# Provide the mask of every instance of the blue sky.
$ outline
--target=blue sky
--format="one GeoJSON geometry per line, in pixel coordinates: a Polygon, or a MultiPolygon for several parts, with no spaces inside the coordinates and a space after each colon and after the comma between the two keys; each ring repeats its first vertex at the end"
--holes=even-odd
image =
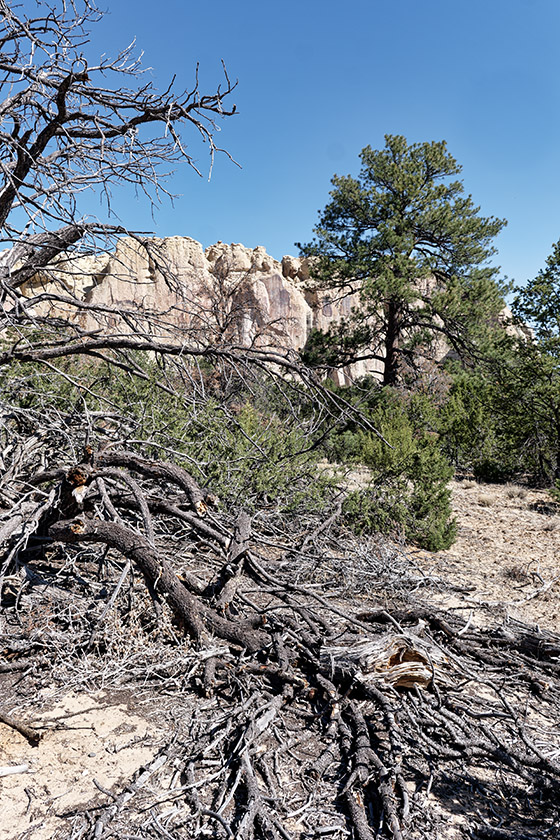
{"type": "MultiPolygon", "coordinates": [[[[223,157],[216,162],[210,183],[183,167],[171,181],[172,192],[182,194],[173,207],[164,204],[152,220],[148,207],[134,196],[118,197],[120,215],[127,226],[154,230],[159,235],[186,234],[208,245],[218,240],[263,246],[275,257],[297,252],[293,242],[310,240],[318,211],[327,203],[332,174],[358,173],[358,153],[364,145],[382,148],[385,134],[402,134],[411,142],[446,139],[450,151],[462,165],[464,185],[484,214],[508,218],[508,226],[496,241],[499,251],[496,260],[506,275],[520,283],[536,274],[560,234],[560,1],[551,0],[297,0],[279,2],[154,0],[110,0],[108,15],[93,33],[93,51],[113,53],[135,36],[156,81],[162,87],[174,73],[189,86],[196,61],[200,61],[201,89],[210,88],[220,79],[220,59],[226,62],[230,75],[240,81],[235,96],[239,114],[223,122],[220,141],[243,167],[239,169],[223,157]]],[[[207,173],[206,156],[193,137],[193,149],[207,173]]]]}

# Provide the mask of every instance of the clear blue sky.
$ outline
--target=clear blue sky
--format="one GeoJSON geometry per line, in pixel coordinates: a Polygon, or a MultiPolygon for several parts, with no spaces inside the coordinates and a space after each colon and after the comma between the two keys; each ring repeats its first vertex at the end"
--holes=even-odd
{"type": "MultiPolygon", "coordinates": [[[[186,234],[208,245],[218,240],[263,246],[275,257],[297,252],[293,242],[310,240],[319,209],[326,204],[332,174],[358,173],[358,153],[364,145],[382,148],[385,134],[403,134],[411,142],[446,139],[450,151],[462,165],[464,185],[484,214],[508,218],[509,225],[496,241],[499,251],[496,260],[508,277],[523,282],[536,274],[560,234],[560,4],[558,0],[289,0],[274,3],[254,0],[157,0],[110,0],[108,16],[94,31],[94,48],[111,53],[135,37],[160,87],[174,74],[190,85],[196,61],[200,61],[201,89],[211,88],[220,77],[220,59],[226,62],[230,75],[240,81],[234,97],[240,114],[223,122],[220,140],[241,165],[239,170],[224,157],[216,162],[210,183],[185,168],[175,173],[171,191],[182,194],[173,207],[164,204],[153,221],[147,208],[133,196],[119,204],[122,218],[130,227],[153,228],[158,235],[186,234]]],[[[203,168],[208,164],[194,137],[193,146],[203,168]]]]}

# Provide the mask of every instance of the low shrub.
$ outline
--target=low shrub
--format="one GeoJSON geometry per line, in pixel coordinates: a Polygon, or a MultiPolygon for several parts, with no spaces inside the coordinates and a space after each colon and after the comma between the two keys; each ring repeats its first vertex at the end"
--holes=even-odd
{"type": "Polygon", "coordinates": [[[9,395],[21,424],[40,425],[48,415],[56,419],[47,434],[57,436],[69,462],[78,457],[87,435],[92,443],[118,442],[119,447],[140,450],[148,457],[171,460],[185,467],[201,485],[211,490],[226,506],[253,511],[263,507],[282,513],[321,510],[328,504],[335,481],[319,468],[320,453],[309,451],[309,428],[305,418],[291,414],[284,417],[268,397],[272,389],[268,382],[253,382],[251,393],[238,386],[225,393],[213,387],[213,371],[205,371],[208,381],[195,388],[166,376],[167,387],[158,387],[162,372],[155,363],[142,358],[142,367],[149,375],[145,380],[103,362],[85,365],[75,359],[63,364],[58,372],[41,372],[37,367],[15,366],[0,381],[0,390],[9,395]],[[73,449],[67,445],[74,440],[73,449]]]}
{"type": "Polygon", "coordinates": [[[435,551],[449,548],[456,536],[456,527],[452,514],[449,483],[454,471],[440,451],[437,435],[425,428],[417,428],[409,416],[410,403],[402,396],[385,389],[378,392],[374,406],[369,411],[369,418],[382,437],[359,430],[346,430],[337,437],[333,449],[339,459],[351,457],[355,462],[367,466],[371,472],[371,479],[365,489],[353,491],[346,500],[344,510],[347,523],[358,532],[370,532],[379,531],[406,538],[429,550],[435,551]]]}

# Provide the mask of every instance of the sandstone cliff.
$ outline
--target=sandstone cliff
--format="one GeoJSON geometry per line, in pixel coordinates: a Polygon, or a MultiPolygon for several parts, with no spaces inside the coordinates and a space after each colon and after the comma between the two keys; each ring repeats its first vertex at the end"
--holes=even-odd
{"type": "MultiPolygon", "coordinates": [[[[36,313],[62,315],[88,329],[100,328],[124,333],[157,335],[167,341],[207,344],[233,343],[237,345],[288,350],[302,350],[313,328],[323,330],[349,316],[359,302],[356,294],[336,298],[317,290],[310,278],[310,270],[307,258],[284,256],[281,262],[269,256],[262,246],[250,249],[240,244],[217,243],[205,249],[191,237],[176,237],[135,240],[132,236],[120,239],[114,252],[61,260],[49,271],[35,277],[24,289],[26,296],[40,300],[32,306],[36,313]]],[[[331,374],[341,384],[368,374],[378,375],[382,365],[374,360],[367,360],[331,374]]],[[[434,341],[431,358],[441,359],[450,351],[446,343],[434,341]]],[[[507,329],[520,335],[519,328],[511,325],[511,311],[506,306],[501,317],[507,329]]]]}
{"type": "MultiPolygon", "coordinates": [[[[163,239],[136,240],[129,237],[120,239],[114,252],[61,261],[47,274],[38,275],[24,290],[29,298],[44,292],[58,296],[62,293],[88,305],[86,314],[70,303],[62,304],[60,300],[43,300],[34,307],[36,312],[64,314],[71,319],[79,319],[82,326],[92,329],[99,325],[105,328],[123,330],[188,334],[190,340],[218,343],[225,340],[241,345],[300,350],[304,346],[312,328],[323,329],[347,316],[358,301],[353,295],[336,300],[313,289],[307,259],[285,256],[280,262],[269,256],[262,246],[250,249],[238,244],[216,243],[205,250],[192,238],[175,236],[163,239]],[[124,308],[129,314],[124,323],[119,313],[124,308]],[[156,321],[145,316],[157,313],[156,321]]],[[[342,382],[350,373],[354,377],[377,372],[379,365],[370,361],[353,365],[351,371],[336,374],[342,382]]]]}

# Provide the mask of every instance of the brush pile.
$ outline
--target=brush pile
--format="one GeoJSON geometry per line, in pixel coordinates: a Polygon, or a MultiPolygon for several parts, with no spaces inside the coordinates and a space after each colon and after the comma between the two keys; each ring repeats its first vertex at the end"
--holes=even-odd
{"type": "Polygon", "coordinates": [[[514,622],[481,629],[452,613],[429,607],[429,583],[400,548],[378,539],[358,539],[342,525],[336,501],[331,516],[286,516],[269,504],[254,512],[227,509],[182,466],[116,446],[86,450],[71,463],[59,463],[30,437],[4,446],[0,520],[1,566],[0,670],[4,681],[3,719],[18,727],[17,702],[50,681],[85,690],[100,685],[153,692],[153,713],[161,713],[162,746],[155,760],[116,790],[97,791],[90,804],[67,816],[66,838],[88,838],[300,838],[488,838],[492,840],[532,840],[560,837],[560,636],[514,622]]]}

